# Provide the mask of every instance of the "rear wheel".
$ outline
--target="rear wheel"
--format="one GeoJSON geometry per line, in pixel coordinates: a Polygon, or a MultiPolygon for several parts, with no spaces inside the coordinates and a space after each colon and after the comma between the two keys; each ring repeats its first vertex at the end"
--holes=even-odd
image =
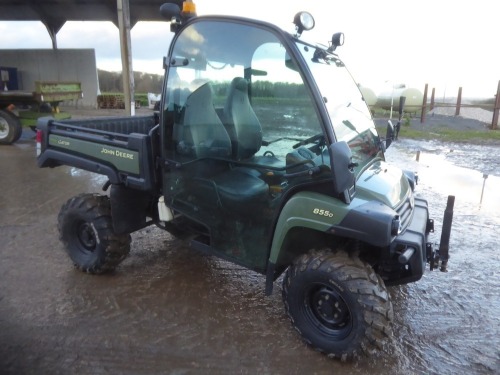
{"type": "Polygon", "coordinates": [[[312,251],[299,257],[287,270],[283,283],[283,298],[286,310],[293,325],[308,344],[331,357],[349,360],[362,353],[370,354],[382,346],[383,342],[391,335],[391,323],[393,312],[388,293],[383,282],[370,266],[361,261],[358,257],[349,255],[346,251],[331,252],[328,248],[320,251],[312,251]]]}
{"type": "Polygon", "coordinates": [[[64,245],[66,251],[74,263],[75,267],[83,271],[96,274],[114,270],[118,264],[126,258],[130,250],[131,239],[129,234],[116,234],[113,229],[109,197],[96,194],[83,194],[72,198],[63,205],[58,217],[58,226],[60,234],[60,238],[64,245]]]}
{"type": "Polygon", "coordinates": [[[17,117],[6,110],[0,110],[0,144],[11,144],[17,141],[20,137],[22,133],[22,125],[17,117]]]}

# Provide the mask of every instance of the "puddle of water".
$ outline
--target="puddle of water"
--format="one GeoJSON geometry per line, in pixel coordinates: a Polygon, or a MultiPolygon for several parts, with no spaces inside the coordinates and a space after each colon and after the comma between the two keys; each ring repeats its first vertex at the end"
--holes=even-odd
{"type": "Polygon", "coordinates": [[[459,152],[451,151],[449,146],[436,143],[409,141],[400,141],[391,146],[386,156],[389,162],[397,165],[401,168],[417,171],[420,177],[417,193],[428,200],[430,211],[436,222],[436,231],[439,235],[447,194],[456,196],[450,247],[449,273],[427,272],[421,280],[416,283],[392,289],[394,296],[393,301],[396,319],[395,340],[396,351],[401,357],[406,359],[411,372],[452,374],[463,373],[494,374],[500,367],[500,279],[499,275],[500,257],[498,250],[498,227],[500,223],[500,179],[497,164],[498,148],[472,146],[469,153],[464,147],[459,152]],[[416,151],[421,151],[419,161],[416,161],[416,151]]]}
{"type": "MultiPolygon", "coordinates": [[[[472,208],[493,214],[493,217],[497,217],[497,213],[500,212],[500,177],[492,173],[484,172],[484,170],[492,170],[496,173],[498,163],[493,161],[493,157],[497,157],[498,149],[494,154],[489,147],[485,150],[474,148],[469,154],[462,150],[458,153],[442,146],[429,148],[428,144],[422,142],[419,150],[418,143],[414,141],[410,143],[403,142],[395,144],[394,149],[389,149],[387,155],[388,161],[402,168],[418,172],[420,179],[420,184],[432,191],[441,195],[455,195],[457,204],[465,204],[472,208]],[[468,159],[477,159],[480,152],[489,155],[488,163],[478,164],[468,159]],[[461,164],[469,163],[472,167],[476,167],[481,169],[468,168],[462,165],[456,165],[457,160],[461,164]],[[419,161],[416,160],[418,151],[420,150],[419,161]]],[[[487,159],[482,156],[482,160],[487,159]]]]}

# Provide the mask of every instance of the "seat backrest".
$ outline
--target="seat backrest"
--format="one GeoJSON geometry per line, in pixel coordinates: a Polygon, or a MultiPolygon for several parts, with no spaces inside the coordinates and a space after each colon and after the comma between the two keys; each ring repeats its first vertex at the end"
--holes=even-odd
{"type": "Polygon", "coordinates": [[[233,156],[238,160],[252,157],[260,148],[262,144],[262,127],[250,103],[248,93],[248,83],[246,79],[239,77],[232,79],[224,109],[224,119],[233,147],[233,156]]]}
{"type": "Polygon", "coordinates": [[[193,155],[198,158],[209,157],[226,157],[231,155],[231,141],[225,128],[218,116],[213,105],[212,90],[210,83],[205,83],[198,88],[187,97],[183,116],[180,124],[177,125],[178,131],[177,137],[178,141],[177,146],[177,151],[182,154],[189,155],[193,155]]]}

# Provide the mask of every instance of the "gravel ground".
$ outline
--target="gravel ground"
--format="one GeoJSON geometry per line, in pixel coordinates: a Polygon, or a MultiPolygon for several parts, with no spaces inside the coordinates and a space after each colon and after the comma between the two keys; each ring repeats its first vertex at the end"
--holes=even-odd
{"type": "MultiPolygon", "coordinates": [[[[479,131],[490,132],[491,125],[493,116],[493,112],[479,108],[467,107],[461,108],[459,116],[455,116],[455,107],[439,107],[427,113],[424,124],[422,123],[419,115],[411,117],[411,128],[422,131],[431,131],[435,129],[449,128],[450,129],[468,131],[479,131]]],[[[378,127],[383,127],[386,123],[389,115],[375,118],[375,121],[378,127]]],[[[500,144],[500,142],[494,140],[484,141],[485,145],[486,144],[500,144]]],[[[396,112],[392,121],[396,125],[398,118],[398,113],[396,112]]],[[[478,141],[482,144],[483,141],[478,141]]]]}
{"type": "MultiPolygon", "coordinates": [[[[492,120],[493,116],[493,112],[491,111],[480,108],[466,107],[460,108],[460,114],[457,118],[476,120],[491,125],[492,120]]],[[[435,109],[429,113],[430,116],[437,115],[441,115],[455,117],[455,113],[456,109],[453,107],[440,107],[435,109]]]]}
{"type": "Polygon", "coordinates": [[[459,130],[482,130],[489,131],[491,125],[493,116],[493,112],[479,108],[468,107],[460,108],[460,116],[455,116],[456,109],[453,107],[439,107],[429,112],[426,117],[426,122],[422,125],[418,118],[415,125],[413,120],[412,125],[429,126],[433,126],[437,125],[449,127],[459,130]]]}

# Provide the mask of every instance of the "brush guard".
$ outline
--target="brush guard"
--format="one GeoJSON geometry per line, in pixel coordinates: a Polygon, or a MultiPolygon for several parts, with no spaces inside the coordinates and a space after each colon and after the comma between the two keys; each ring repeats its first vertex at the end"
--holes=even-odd
{"type": "MultiPolygon", "coordinates": [[[[441,272],[447,272],[447,268],[449,257],[449,246],[453,217],[453,213],[455,198],[454,196],[448,196],[446,208],[444,213],[443,224],[439,248],[435,250],[432,243],[426,243],[426,249],[427,261],[430,265],[430,271],[439,268],[441,272]]],[[[434,229],[434,224],[432,220],[429,220],[428,227],[432,232],[434,229]]]]}

